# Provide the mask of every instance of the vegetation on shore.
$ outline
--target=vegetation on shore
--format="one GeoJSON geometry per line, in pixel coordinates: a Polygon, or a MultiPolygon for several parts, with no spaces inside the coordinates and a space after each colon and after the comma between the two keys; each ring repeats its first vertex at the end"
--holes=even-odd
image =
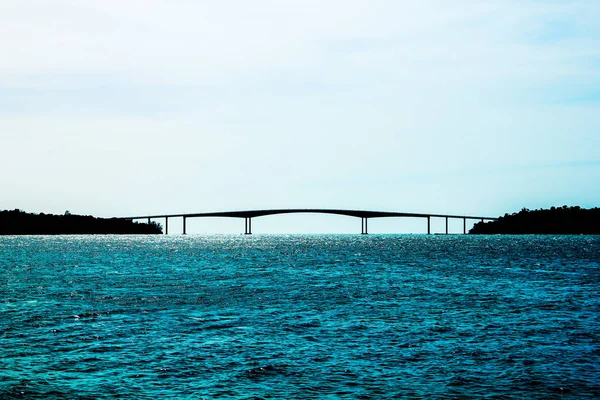
{"type": "Polygon", "coordinates": [[[524,208],[519,213],[507,214],[497,220],[488,222],[477,222],[469,232],[471,234],[600,234],[600,208],[584,209],[577,206],[571,207],[563,206],[561,207],[552,207],[548,209],[531,210],[524,208]]]}
{"type": "Polygon", "coordinates": [[[58,215],[39,213],[40,214],[29,213],[17,209],[9,211],[0,211],[0,235],[46,235],[69,234],[162,234],[162,228],[160,224],[154,222],[148,223],[139,223],[128,220],[115,218],[98,218],[91,216],[74,215],[67,211],[64,215],[58,215]]]}

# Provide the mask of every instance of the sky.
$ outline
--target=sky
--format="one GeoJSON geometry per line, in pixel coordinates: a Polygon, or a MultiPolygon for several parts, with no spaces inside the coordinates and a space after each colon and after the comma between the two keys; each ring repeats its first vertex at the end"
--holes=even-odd
{"type": "MultiPolygon", "coordinates": [[[[600,206],[600,8],[598,0],[414,0],[216,0],[0,0],[0,209],[20,209],[31,212],[86,214],[102,217],[278,208],[330,208],[495,216],[517,211],[563,205],[600,206]]],[[[254,233],[360,232],[360,219],[313,214],[264,217],[253,221],[254,233]]],[[[209,219],[188,221],[189,232],[243,233],[243,220],[209,219]]],[[[427,228],[423,220],[388,219],[369,223],[370,232],[421,232],[427,228]]],[[[181,231],[181,222],[172,220],[169,231],[181,231]]],[[[433,228],[442,231],[444,221],[435,221],[433,228]]],[[[462,230],[462,221],[456,221],[451,229],[462,230]]]]}

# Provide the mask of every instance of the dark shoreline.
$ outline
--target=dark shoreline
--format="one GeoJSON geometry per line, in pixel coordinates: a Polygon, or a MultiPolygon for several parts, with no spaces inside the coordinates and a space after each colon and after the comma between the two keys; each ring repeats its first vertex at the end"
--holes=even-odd
{"type": "Polygon", "coordinates": [[[17,209],[9,211],[0,211],[0,235],[83,235],[106,234],[163,234],[161,225],[155,222],[145,223],[139,223],[129,220],[114,218],[98,218],[91,216],[75,215],[68,212],[62,215],[28,213],[17,209]]]}
{"type": "Polygon", "coordinates": [[[560,207],[552,207],[548,209],[531,210],[524,208],[519,213],[507,214],[494,221],[486,222],[479,222],[474,225],[468,234],[548,234],[577,235],[596,235],[600,234],[600,208],[584,209],[577,206],[571,207],[564,206],[560,207]]]}

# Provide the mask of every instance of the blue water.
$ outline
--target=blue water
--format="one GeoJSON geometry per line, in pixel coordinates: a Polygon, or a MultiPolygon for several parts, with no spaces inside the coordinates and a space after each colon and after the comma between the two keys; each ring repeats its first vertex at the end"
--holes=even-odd
{"type": "Polygon", "coordinates": [[[346,398],[367,399],[412,398],[582,399],[600,397],[600,236],[514,236],[338,235],[256,236],[90,236],[0,237],[0,398],[208,398],[346,398]]]}

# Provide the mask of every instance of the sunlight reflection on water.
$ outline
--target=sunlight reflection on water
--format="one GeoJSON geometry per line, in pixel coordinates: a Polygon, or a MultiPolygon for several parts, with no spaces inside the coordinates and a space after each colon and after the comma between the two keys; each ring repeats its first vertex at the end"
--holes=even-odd
{"type": "Polygon", "coordinates": [[[305,398],[326,397],[377,398],[410,397],[588,398],[600,395],[598,339],[600,335],[600,236],[527,236],[323,235],[205,236],[92,236],[0,237],[1,349],[0,398],[27,396],[31,398],[116,397],[146,398],[169,397],[247,397],[305,398]]]}

